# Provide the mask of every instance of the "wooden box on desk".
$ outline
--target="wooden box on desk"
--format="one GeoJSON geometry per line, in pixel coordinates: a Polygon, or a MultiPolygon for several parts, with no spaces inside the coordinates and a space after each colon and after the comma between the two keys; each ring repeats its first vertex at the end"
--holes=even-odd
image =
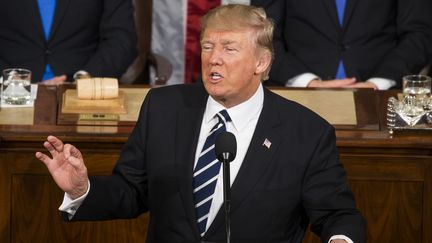
{"type": "Polygon", "coordinates": [[[66,89],[63,95],[61,111],[63,113],[71,113],[80,114],[84,113],[93,114],[126,114],[125,100],[123,91],[119,91],[119,97],[112,99],[90,100],[83,99],[79,99],[77,95],[77,91],[74,89],[66,89]]]}

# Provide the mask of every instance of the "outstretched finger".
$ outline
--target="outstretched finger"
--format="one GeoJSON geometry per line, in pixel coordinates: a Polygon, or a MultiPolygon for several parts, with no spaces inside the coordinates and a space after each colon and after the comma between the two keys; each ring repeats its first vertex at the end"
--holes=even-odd
{"type": "Polygon", "coordinates": [[[52,160],[52,159],[43,153],[39,152],[36,152],[35,155],[35,157],[41,161],[48,167],[50,163],[52,160]]]}
{"type": "Polygon", "coordinates": [[[58,152],[50,142],[46,141],[45,141],[43,145],[48,151],[50,153],[52,157],[54,157],[58,155],[58,152]]]}
{"type": "Polygon", "coordinates": [[[64,145],[62,141],[56,137],[51,135],[47,137],[47,141],[54,147],[56,151],[61,152],[63,151],[64,145]]]}

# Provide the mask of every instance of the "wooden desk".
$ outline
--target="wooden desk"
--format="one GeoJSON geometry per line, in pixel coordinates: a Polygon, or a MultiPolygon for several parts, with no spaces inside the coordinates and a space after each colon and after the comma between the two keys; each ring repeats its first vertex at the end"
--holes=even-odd
{"type": "MultiPolygon", "coordinates": [[[[33,125],[0,125],[0,242],[145,242],[148,214],[133,220],[119,220],[100,222],[83,222],[65,223],[61,221],[58,210],[63,194],[56,186],[44,165],[34,157],[34,152],[43,150],[42,143],[48,134],[56,135],[80,148],[84,155],[90,175],[104,175],[110,173],[122,146],[132,129],[133,123],[120,123],[109,133],[97,126],[86,132],[78,132],[77,125],[72,122],[59,122],[60,115],[58,105],[61,88],[39,86],[38,98],[35,104],[33,125]]],[[[377,92],[360,90],[354,92],[355,98],[358,124],[354,126],[336,125],[336,131],[341,160],[348,173],[349,182],[354,192],[359,207],[368,222],[368,242],[432,242],[432,156],[432,132],[402,132],[390,137],[385,126],[385,109],[387,98],[395,92],[377,92]]],[[[319,242],[315,236],[307,234],[304,242],[319,242]]]]}

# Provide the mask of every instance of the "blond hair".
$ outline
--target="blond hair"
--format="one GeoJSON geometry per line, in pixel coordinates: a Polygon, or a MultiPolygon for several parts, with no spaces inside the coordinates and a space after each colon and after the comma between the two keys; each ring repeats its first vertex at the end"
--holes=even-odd
{"type": "Polygon", "coordinates": [[[271,56],[271,61],[269,66],[263,74],[262,79],[264,80],[268,79],[268,75],[270,71],[271,65],[274,58],[273,39],[273,34],[274,24],[267,16],[263,8],[253,6],[237,4],[229,4],[220,6],[209,11],[201,20],[201,35],[200,39],[202,40],[204,32],[208,28],[226,30],[239,30],[247,28],[253,29],[256,33],[253,43],[258,47],[269,52],[271,56]]]}

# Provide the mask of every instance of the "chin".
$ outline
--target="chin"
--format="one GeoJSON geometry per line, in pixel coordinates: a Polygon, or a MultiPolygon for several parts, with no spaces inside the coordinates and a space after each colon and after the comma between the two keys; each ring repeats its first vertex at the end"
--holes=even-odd
{"type": "Polygon", "coordinates": [[[222,89],[221,88],[211,84],[208,84],[205,86],[208,93],[210,95],[214,98],[217,99],[221,99],[225,96],[226,92],[222,89]]]}

